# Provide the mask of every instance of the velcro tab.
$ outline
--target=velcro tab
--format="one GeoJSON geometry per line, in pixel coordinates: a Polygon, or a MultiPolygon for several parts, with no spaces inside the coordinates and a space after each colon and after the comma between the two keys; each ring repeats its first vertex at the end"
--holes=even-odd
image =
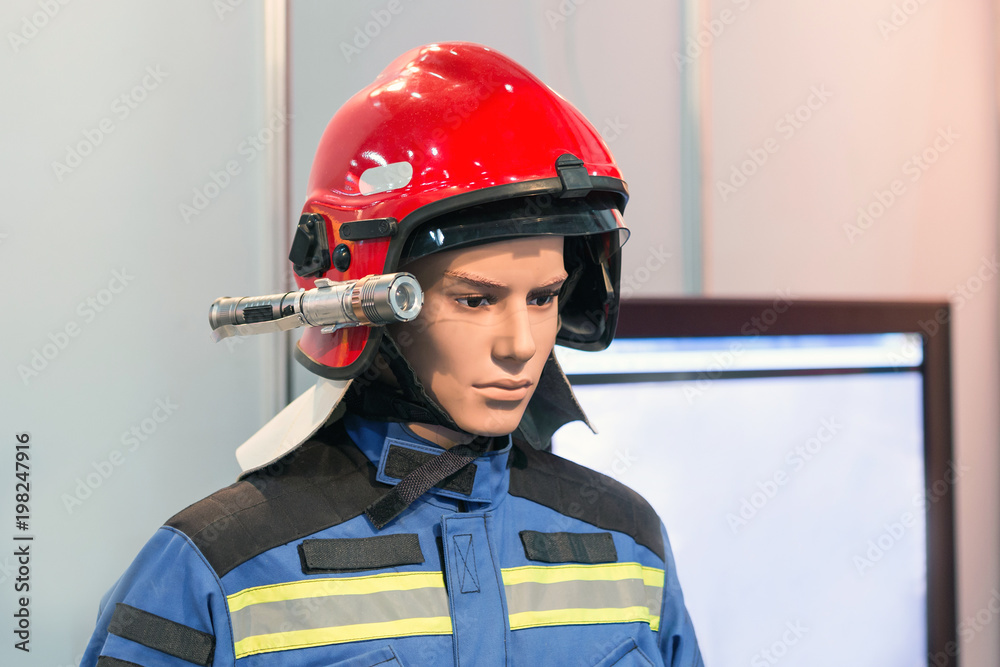
{"type": "MultiPolygon", "coordinates": [[[[425,463],[435,458],[438,455],[423,452],[408,448],[390,445],[384,469],[385,474],[392,478],[402,479],[425,463]]],[[[465,495],[471,495],[474,484],[476,472],[475,466],[468,466],[434,485],[442,489],[459,493],[465,495]]]]}
{"type": "Polygon", "coordinates": [[[109,633],[202,667],[209,667],[213,662],[215,639],[212,635],[123,603],[118,603],[108,626],[109,633]]]}
{"type": "Polygon", "coordinates": [[[567,532],[547,533],[526,530],[519,533],[523,544],[526,557],[530,560],[552,563],[574,562],[591,564],[617,562],[617,554],[611,534],[606,532],[600,533],[571,533],[567,532]]]}
{"type": "Polygon", "coordinates": [[[364,538],[316,539],[305,539],[299,546],[299,550],[303,573],[308,574],[359,571],[406,565],[422,564],[424,559],[417,534],[394,534],[364,538]]]}
{"type": "Polygon", "coordinates": [[[143,666],[133,662],[127,661],[112,657],[101,655],[96,662],[96,667],[141,667],[143,666]]]}

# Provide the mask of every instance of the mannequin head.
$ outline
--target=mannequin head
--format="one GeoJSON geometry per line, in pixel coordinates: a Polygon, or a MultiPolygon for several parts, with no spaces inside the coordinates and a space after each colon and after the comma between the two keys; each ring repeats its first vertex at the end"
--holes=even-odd
{"type": "MultiPolygon", "coordinates": [[[[563,238],[558,236],[535,236],[440,252],[421,258],[403,268],[416,276],[424,291],[424,307],[415,322],[391,326],[391,332],[427,393],[442,407],[459,427],[471,434],[489,436],[507,435],[517,428],[555,342],[559,324],[557,296],[567,276],[563,262],[563,238]]],[[[464,440],[463,435],[444,428],[410,425],[418,434],[446,447],[464,440]]]]}

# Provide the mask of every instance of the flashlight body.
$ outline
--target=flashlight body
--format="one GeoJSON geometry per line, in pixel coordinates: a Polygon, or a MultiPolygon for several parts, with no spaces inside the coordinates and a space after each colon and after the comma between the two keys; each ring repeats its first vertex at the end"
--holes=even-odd
{"type": "Polygon", "coordinates": [[[415,277],[408,273],[397,273],[365,277],[355,281],[335,282],[325,279],[317,280],[315,289],[253,297],[222,297],[214,301],[210,307],[209,320],[216,340],[235,335],[247,335],[280,331],[303,326],[322,326],[327,333],[348,326],[381,326],[389,323],[410,321],[418,315],[423,302],[423,293],[415,277]]]}

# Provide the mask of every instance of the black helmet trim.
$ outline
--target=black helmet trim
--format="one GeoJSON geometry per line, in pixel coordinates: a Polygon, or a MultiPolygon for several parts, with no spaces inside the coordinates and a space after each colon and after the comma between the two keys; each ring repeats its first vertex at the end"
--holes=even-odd
{"type": "Polygon", "coordinates": [[[628,230],[621,227],[614,204],[602,192],[590,196],[573,199],[560,199],[548,195],[504,200],[489,204],[460,209],[434,218],[409,234],[401,255],[402,261],[411,261],[437,252],[491,242],[495,240],[544,235],[571,236],[584,236],[619,231],[627,238],[628,230]]]}
{"type": "MultiPolygon", "coordinates": [[[[507,200],[523,200],[527,198],[545,196],[561,198],[564,193],[571,193],[572,198],[580,195],[579,190],[567,190],[562,179],[555,177],[493,186],[451,196],[427,204],[411,212],[401,220],[398,237],[390,250],[389,262],[398,262],[404,244],[411,233],[432,219],[449,213],[482,205],[503,202],[507,200]]],[[[612,199],[615,207],[622,213],[628,201],[628,189],[624,181],[613,177],[591,176],[591,194],[596,195],[601,194],[612,199]]]]}
{"type": "Polygon", "coordinates": [[[621,262],[619,241],[621,237],[615,234],[606,234],[601,236],[567,237],[564,252],[565,263],[570,276],[564,285],[559,298],[559,309],[561,324],[555,343],[563,346],[586,351],[599,351],[605,349],[613,339],[617,323],[617,309],[620,301],[619,284],[621,262]]]}

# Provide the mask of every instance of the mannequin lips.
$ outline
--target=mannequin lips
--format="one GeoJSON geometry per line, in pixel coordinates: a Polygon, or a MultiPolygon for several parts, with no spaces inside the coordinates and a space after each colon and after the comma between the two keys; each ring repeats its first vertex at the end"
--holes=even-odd
{"type": "Polygon", "coordinates": [[[525,379],[521,380],[502,380],[490,383],[472,385],[475,389],[482,393],[488,398],[495,400],[508,401],[519,401],[528,396],[531,387],[533,383],[529,380],[525,379]]]}
{"type": "Polygon", "coordinates": [[[494,382],[473,385],[478,388],[491,387],[497,387],[503,389],[519,389],[523,387],[527,387],[531,385],[532,381],[528,379],[510,379],[506,380],[501,380],[494,382]]]}

